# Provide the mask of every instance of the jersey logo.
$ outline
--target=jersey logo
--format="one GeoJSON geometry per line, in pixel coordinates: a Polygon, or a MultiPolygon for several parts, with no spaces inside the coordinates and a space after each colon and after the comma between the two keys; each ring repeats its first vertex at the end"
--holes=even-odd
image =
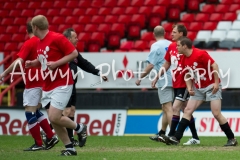
{"type": "Polygon", "coordinates": [[[168,47],[166,47],[165,49],[167,52],[168,48],[168,47]]]}

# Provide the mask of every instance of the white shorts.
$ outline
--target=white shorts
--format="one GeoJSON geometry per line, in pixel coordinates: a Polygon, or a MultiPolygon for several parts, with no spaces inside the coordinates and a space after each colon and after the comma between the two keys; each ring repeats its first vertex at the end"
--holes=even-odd
{"type": "Polygon", "coordinates": [[[72,93],[72,91],[73,85],[68,85],[67,87],[65,86],[61,86],[54,89],[50,91],[43,91],[41,102],[42,103],[42,107],[44,108],[50,103],[51,106],[60,110],[64,110],[67,105],[69,100],[72,93]]]}
{"type": "Polygon", "coordinates": [[[168,103],[169,102],[173,102],[174,96],[174,92],[172,87],[167,87],[165,88],[162,90],[160,89],[162,88],[158,88],[158,94],[160,102],[160,104],[168,103]]]}
{"type": "Polygon", "coordinates": [[[24,89],[23,96],[23,104],[24,108],[26,106],[37,106],[40,102],[42,94],[42,89],[41,87],[37,87],[37,88],[24,89]]]}

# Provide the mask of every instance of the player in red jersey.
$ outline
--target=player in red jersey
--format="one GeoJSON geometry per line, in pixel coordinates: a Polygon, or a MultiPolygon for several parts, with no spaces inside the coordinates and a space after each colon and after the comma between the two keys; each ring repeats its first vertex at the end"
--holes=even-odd
{"type": "MultiPolygon", "coordinates": [[[[166,68],[165,69],[165,70],[172,69],[173,86],[175,99],[173,105],[173,115],[170,130],[168,136],[173,136],[175,132],[176,128],[179,123],[180,117],[180,109],[184,110],[185,107],[187,103],[189,96],[184,79],[183,74],[181,74],[182,68],[182,64],[181,64],[183,56],[183,55],[178,54],[176,41],[180,38],[183,37],[187,36],[187,30],[185,26],[181,24],[177,24],[173,26],[172,35],[172,39],[174,42],[169,45],[167,52],[165,56],[165,60],[166,60],[162,67],[166,68]]],[[[200,144],[200,141],[196,131],[195,122],[193,117],[191,117],[191,123],[189,123],[189,127],[192,133],[192,138],[183,145],[187,145],[200,144]]],[[[163,75],[163,70],[161,70],[156,78],[152,83],[152,87],[155,87],[155,85],[161,75],[163,75]]],[[[158,138],[162,139],[168,139],[168,137],[163,135],[158,138]]],[[[165,144],[168,144],[167,140],[165,144]]]]}
{"type": "MultiPolygon", "coordinates": [[[[41,98],[42,92],[42,88],[43,82],[40,75],[40,68],[30,68],[32,69],[25,68],[25,76],[23,77],[25,84],[25,89],[23,95],[23,105],[25,108],[25,113],[28,124],[28,127],[31,134],[35,141],[35,143],[30,147],[24,150],[25,151],[33,151],[40,150],[44,149],[42,141],[40,134],[40,127],[45,131],[46,135],[46,136],[49,140],[59,142],[58,138],[54,135],[48,123],[48,121],[43,114],[38,108],[39,108],[41,104],[39,104],[41,98]],[[39,79],[33,78],[36,74],[38,78],[39,79]]],[[[31,22],[27,23],[27,33],[30,39],[25,42],[21,48],[18,54],[17,54],[19,58],[14,61],[0,76],[0,80],[1,79],[5,76],[11,72],[15,70],[15,67],[19,67],[19,65],[21,65],[20,67],[25,66],[21,64],[23,64],[28,60],[32,60],[36,59],[37,55],[37,46],[39,42],[39,39],[33,35],[31,24],[31,22]]],[[[55,146],[52,144],[48,146],[47,150],[55,146]]]]}
{"type": "Polygon", "coordinates": [[[210,56],[206,51],[195,48],[192,48],[192,41],[186,37],[182,37],[177,41],[177,45],[178,53],[184,56],[182,63],[182,67],[184,68],[183,73],[187,86],[190,96],[190,98],[186,107],[182,118],[179,124],[177,131],[174,136],[168,139],[174,144],[178,144],[183,135],[184,131],[190,122],[191,117],[193,112],[205,101],[209,101],[211,110],[213,115],[218,122],[222,130],[226,135],[228,139],[227,143],[223,146],[236,146],[237,142],[231,129],[226,118],[222,115],[221,110],[221,101],[222,97],[221,92],[221,85],[219,77],[219,69],[217,64],[210,56]]]}
{"type": "MultiPolygon", "coordinates": [[[[38,37],[40,41],[37,48],[38,58],[33,61],[29,61],[26,63],[27,67],[39,66],[41,65],[42,70],[42,74],[44,82],[43,87],[42,106],[47,109],[49,119],[55,131],[64,144],[66,149],[60,153],[63,156],[68,156],[77,155],[76,151],[68,136],[66,128],[70,128],[76,130],[80,142],[82,135],[86,136],[87,125],[83,124],[78,124],[67,117],[62,115],[63,110],[65,109],[72,93],[73,81],[72,75],[68,63],[78,56],[78,53],[73,45],[69,41],[66,37],[61,34],[53,32],[48,30],[48,21],[46,17],[42,15],[36,15],[32,20],[32,27],[34,35],[38,37]]],[[[46,143],[52,143],[51,141],[46,143]]]]}

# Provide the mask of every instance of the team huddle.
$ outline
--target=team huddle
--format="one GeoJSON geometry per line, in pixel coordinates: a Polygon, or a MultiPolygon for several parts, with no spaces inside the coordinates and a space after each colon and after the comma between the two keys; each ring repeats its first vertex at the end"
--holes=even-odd
{"type": "MultiPolygon", "coordinates": [[[[108,81],[107,77],[101,75],[101,71],[97,69],[77,52],[76,45],[78,40],[76,32],[71,28],[65,30],[63,34],[53,32],[48,30],[49,25],[46,16],[39,15],[32,18],[31,22],[27,23],[27,32],[30,38],[23,45],[18,54],[19,58],[12,63],[0,76],[0,80],[8,74],[12,72],[15,65],[23,64],[25,71],[25,89],[23,95],[23,104],[28,125],[29,130],[34,140],[34,144],[23,151],[49,150],[57,144],[61,140],[65,146],[65,150],[61,151],[61,156],[73,156],[77,154],[75,146],[83,147],[87,139],[87,125],[74,122],[76,99],[76,88],[77,78],[73,78],[73,73],[77,74],[77,66],[85,71],[101,77],[104,81],[108,81]],[[41,107],[47,109],[48,118],[51,124],[40,110],[41,107]],[[78,140],[74,140],[73,131],[77,132],[78,140]],[[34,75],[38,77],[32,80],[30,75],[34,75]],[[56,136],[51,130],[55,130],[56,136]]],[[[172,36],[173,43],[164,38],[165,31],[163,27],[159,26],[154,28],[154,34],[156,41],[151,47],[147,60],[149,63],[145,70],[145,72],[141,74],[141,78],[145,77],[153,68],[159,71],[158,75],[151,84],[154,89],[157,84],[159,98],[163,113],[162,128],[156,136],[149,137],[151,140],[158,141],[168,144],[179,144],[185,130],[188,125],[192,133],[192,138],[183,145],[201,144],[197,133],[194,120],[192,113],[205,101],[210,101],[211,110],[214,116],[217,120],[222,130],[226,135],[228,139],[226,146],[237,146],[237,141],[226,119],[221,113],[221,85],[218,73],[218,64],[209,56],[207,52],[193,47],[191,40],[187,38],[187,30],[184,25],[178,24],[173,27],[172,36]],[[210,64],[212,77],[204,75],[202,69],[208,70],[208,64],[210,64]],[[169,80],[167,86],[163,88],[164,85],[163,76],[169,80]],[[166,129],[170,125],[170,131],[166,137],[166,129]],[[181,109],[184,114],[180,121],[180,114],[181,109]],[[165,76],[163,71],[167,71],[165,76]]],[[[137,80],[135,85],[140,85],[141,80],[137,80]]]]}

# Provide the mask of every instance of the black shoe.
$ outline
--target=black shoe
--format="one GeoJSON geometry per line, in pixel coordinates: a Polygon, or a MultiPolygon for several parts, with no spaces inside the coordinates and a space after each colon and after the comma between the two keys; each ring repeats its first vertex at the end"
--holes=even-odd
{"type": "Polygon", "coordinates": [[[46,147],[45,145],[46,149],[47,150],[48,150],[55,146],[55,143],[56,145],[59,141],[56,135],[55,135],[50,139],[47,138],[46,141],[46,147]]]}
{"type": "Polygon", "coordinates": [[[76,147],[74,146],[79,146],[79,142],[77,140],[73,139],[72,142],[73,146],[76,147]]]}
{"type": "Polygon", "coordinates": [[[154,141],[157,141],[158,143],[158,135],[154,135],[156,136],[150,136],[149,138],[154,141]]]}
{"type": "Polygon", "coordinates": [[[170,136],[169,141],[172,145],[177,145],[181,142],[175,138],[177,137],[171,137],[170,136]]]}
{"type": "Polygon", "coordinates": [[[238,143],[236,139],[235,138],[233,139],[228,139],[227,144],[223,145],[227,147],[230,146],[237,146],[238,143]]]}
{"type": "Polygon", "coordinates": [[[159,136],[158,135],[158,140],[159,142],[166,143],[166,140],[162,137],[166,135],[162,134],[159,136]]]}
{"type": "MultiPolygon", "coordinates": [[[[161,140],[162,138],[164,142],[165,140],[166,145],[171,145],[170,138],[169,140],[170,137],[162,134],[161,136],[161,140]]],[[[159,136],[159,138],[160,138],[160,137],[159,136]]]]}
{"type": "Polygon", "coordinates": [[[44,146],[39,146],[35,144],[32,145],[32,146],[26,149],[23,150],[26,151],[31,151],[44,150],[44,146]]]}
{"type": "Polygon", "coordinates": [[[85,145],[87,138],[87,125],[83,124],[83,128],[81,132],[76,135],[78,135],[79,147],[83,147],[85,145]]]}
{"type": "Polygon", "coordinates": [[[76,156],[77,154],[77,152],[76,151],[68,150],[62,150],[61,153],[60,157],[61,156],[76,156]]]}

